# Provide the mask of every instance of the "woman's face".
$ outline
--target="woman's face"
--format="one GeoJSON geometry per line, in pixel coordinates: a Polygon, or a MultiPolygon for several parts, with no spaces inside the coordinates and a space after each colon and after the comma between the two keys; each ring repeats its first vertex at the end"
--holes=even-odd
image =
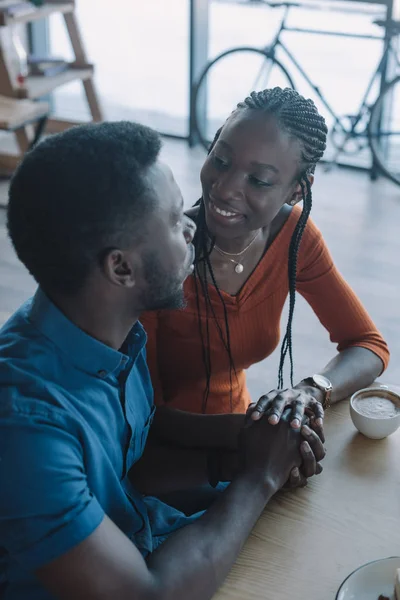
{"type": "Polygon", "coordinates": [[[218,140],[205,162],[201,172],[201,180],[207,227],[214,236],[230,239],[246,235],[250,232],[270,225],[284,204],[293,198],[298,187],[296,179],[300,163],[300,143],[280,129],[275,118],[259,111],[246,109],[236,111],[228,120],[222,130],[218,140]]]}

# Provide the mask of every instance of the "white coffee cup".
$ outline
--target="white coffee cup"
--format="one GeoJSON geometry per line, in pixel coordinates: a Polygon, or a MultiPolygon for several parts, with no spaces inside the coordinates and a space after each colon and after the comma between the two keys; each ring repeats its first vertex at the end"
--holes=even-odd
{"type": "Polygon", "coordinates": [[[383,439],[395,432],[400,427],[400,396],[387,387],[383,385],[374,387],[363,389],[353,394],[350,400],[350,413],[353,423],[360,433],[371,439],[383,439]],[[377,416],[368,416],[362,413],[357,406],[357,402],[363,398],[373,397],[377,396],[391,401],[399,410],[394,416],[385,417],[377,416]]]}

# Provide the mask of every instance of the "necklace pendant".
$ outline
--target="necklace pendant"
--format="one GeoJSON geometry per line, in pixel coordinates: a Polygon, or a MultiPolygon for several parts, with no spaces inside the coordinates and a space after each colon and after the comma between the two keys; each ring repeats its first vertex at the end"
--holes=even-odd
{"type": "Polygon", "coordinates": [[[234,269],[237,274],[241,274],[243,272],[244,268],[242,264],[240,263],[238,263],[234,268],[234,269]]]}

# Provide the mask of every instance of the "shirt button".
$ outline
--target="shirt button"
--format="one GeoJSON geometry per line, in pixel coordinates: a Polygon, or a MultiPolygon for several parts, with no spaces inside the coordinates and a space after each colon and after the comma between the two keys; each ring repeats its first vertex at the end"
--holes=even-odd
{"type": "Polygon", "coordinates": [[[106,377],[107,373],[107,371],[103,370],[99,370],[98,373],[99,377],[103,378],[106,377]]]}

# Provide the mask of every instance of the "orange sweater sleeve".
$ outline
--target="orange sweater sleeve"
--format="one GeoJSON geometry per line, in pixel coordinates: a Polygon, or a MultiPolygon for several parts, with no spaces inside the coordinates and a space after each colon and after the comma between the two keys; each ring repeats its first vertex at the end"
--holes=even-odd
{"type": "Polygon", "coordinates": [[[357,296],[341,275],[334,264],[330,253],[324,241],[321,232],[310,219],[305,230],[299,253],[297,284],[298,291],[310,305],[320,321],[329,333],[331,341],[337,344],[338,352],[351,347],[363,347],[375,353],[382,361],[384,370],[389,365],[389,351],[386,343],[357,296]]]}
{"type": "Polygon", "coordinates": [[[147,363],[150,373],[154,394],[154,402],[156,406],[164,404],[163,397],[162,387],[158,365],[157,333],[159,318],[159,313],[156,311],[152,312],[147,312],[142,314],[140,319],[141,323],[145,330],[147,335],[146,353],[147,363]]]}

